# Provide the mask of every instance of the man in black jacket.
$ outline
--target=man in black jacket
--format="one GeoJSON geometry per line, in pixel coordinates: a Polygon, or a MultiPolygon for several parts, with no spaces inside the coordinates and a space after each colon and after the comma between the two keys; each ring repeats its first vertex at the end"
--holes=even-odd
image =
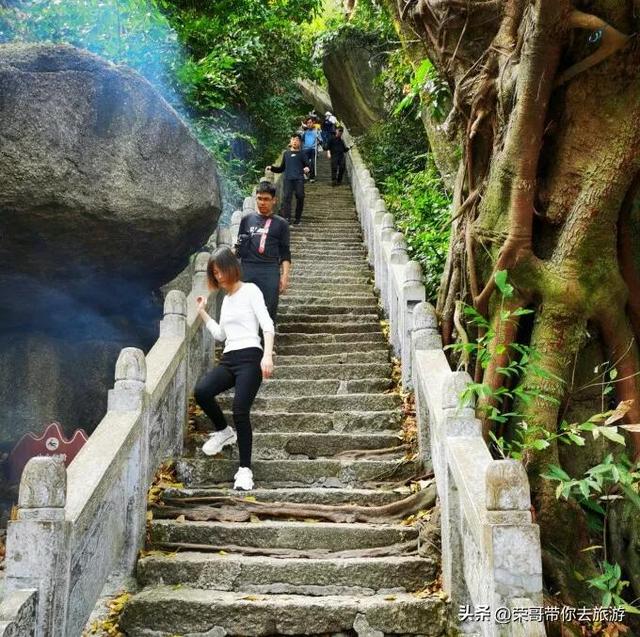
{"type": "Polygon", "coordinates": [[[240,222],[239,235],[249,235],[248,244],[241,259],[243,275],[243,281],[254,283],[262,291],[269,314],[275,324],[280,293],[284,293],[288,287],[291,259],[289,225],[282,217],[274,214],[276,202],[276,190],[272,183],[264,181],[259,184],[256,193],[256,206],[258,211],[244,216],[240,222]]]}
{"type": "Polygon", "coordinates": [[[327,145],[331,162],[332,186],[336,186],[341,184],[344,175],[346,164],[345,154],[351,149],[345,145],[343,137],[344,128],[339,126],[336,130],[336,135],[330,139],[327,145]]]}
{"type": "Polygon", "coordinates": [[[280,166],[267,166],[267,170],[270,170],[275,173],[284,173],[283,196],[283,216],[290,224],[291,220],[291,206],[293,194],[296,195],[295,225],[299,224],[302,216],[304,201],[304,177],[310,170],[309,162],[301,150],[301,138],[297,135],[292,135],[290,142],[289,149],[284,152],[282,158],[280,166]]]}

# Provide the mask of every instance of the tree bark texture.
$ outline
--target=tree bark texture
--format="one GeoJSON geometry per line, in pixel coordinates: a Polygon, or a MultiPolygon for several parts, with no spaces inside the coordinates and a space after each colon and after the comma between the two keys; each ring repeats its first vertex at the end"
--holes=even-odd
{"type": "MultiPolygon", "coordinates": [[[[640,1],[603,0],[385,0],[405,41],[417,38],[452,93],[452,109],[441,129],[461,146],[461,159],[455,186],[451,244],[438,301],[444,343],[456,341],[454,314],[460,300],[473,305],[493,325],[500,307],[493,274],[506,269],[518,304],[535,310],[533,323],[501,330],[503,346],[515,341],[529,344],[540,354],[539,366],[556,375],[551,379],[528,374],[524,386],[551,396],[555,402],[539,399],[521,407],[527,421],[554,433],[574,401],[576,368],[588,359],[591,365],[595,343],[619,374],[615,384],[617,399],[634,401],[625,418],[628,423],[640,423],[639,363],[637,340],[640,333],[640,246],[636,229],[640,199],[640,46],[634,34],[640,32],[640,1]]],[[[541,525],[547,586],[552,592],[561,591],[567,601],[578,603],[593,594],[571,576],[575,567],[588,577],[594,568],[593,557],[581,551],[589,540],[581,512],[556,499],[554,489],[538,475],[548,463],[562,464],[560,452],[553,444],[529,464],[537,520],[541,525]]],[[[491,365],[475,371],[476,380],[497,389],[507,380],[496,369],[506,362],[496,356],[491,365]]],[[[629,435],[630,454],[640,459],[640,434],[629,435]]],[[[626,537],[622,527],[627,516],[617,516],[618,537],[626,537]]],[[[640,596],[638,576],[631,580],[640,596]]]]}

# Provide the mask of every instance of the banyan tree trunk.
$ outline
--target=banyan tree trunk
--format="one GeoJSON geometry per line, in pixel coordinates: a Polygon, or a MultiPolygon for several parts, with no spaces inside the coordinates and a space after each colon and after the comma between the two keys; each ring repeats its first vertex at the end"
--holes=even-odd
{"type": "MultiPolygon", "coordinates": [[[[533,319],[500,331],[501,344],[491,365],[475,370],[475,379],[497,389],[507,381],[497,370],[514,339],[529,344],[540,355],[539,366],[554,374],[546,378],[529,372],[524,385],[556,400],[537,399],[520,407],[525,420],[553,432],[580,399],[576,378],[586,363],[609,361],[617,369],[616,399],[633,401],[625,419],[630,423],[640,423],[638,336],[640,332],[640,242],[636,231],[640,202],[640,48],[634,34],[640,31],[640,1],[632,0],[386,0],[406,41],[418,39],[452,94],[452,107],[447,120],[432,128],[462,149],[455,187],[451,245],[437,305],[446,344],[455,340],[454,311],[460,300],[474,306],[492,325],[500,308],[493,274],[505,269],[515,290],[511,304],[534,310],[533,319]]],[[[561,591],[566,601],[576,603],[594,594],[573,575],[594,573],[591,553],[582,552],[589,540],[584,517],[578,508],[556,499],[554,486],[538,476],[547,463],[562,465],[563,459],[554,443],[529,463],[536,518],[541,527],[546,583],[551,591],[561,591]]],[[[640,455],[640,434],[631,434],[628,443],[636,460],[640,455]]],[[[406,47],[416,57],[415,44],[406,47]]]]}

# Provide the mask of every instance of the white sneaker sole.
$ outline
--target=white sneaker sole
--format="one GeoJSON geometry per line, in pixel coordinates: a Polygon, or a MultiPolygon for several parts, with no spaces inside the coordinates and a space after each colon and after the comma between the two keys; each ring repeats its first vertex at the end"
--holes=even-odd
{"type": "Polygon", "coordinates": [[[202,450],[205,455],[211,456],[219,454],[225,447],[235,443],[237,440],[237,436],[235,432],[225,439],[214,448],[210,447],[207,448],[207,443],[203,444],[202,450]]]}
{"type": "Polygon", "coordinates": [[[250,491],[254,489],[254,483],[252,482],[250,487],[242,486],[235,483],[233,487],[233,490],[242,491],[250,491]]]}

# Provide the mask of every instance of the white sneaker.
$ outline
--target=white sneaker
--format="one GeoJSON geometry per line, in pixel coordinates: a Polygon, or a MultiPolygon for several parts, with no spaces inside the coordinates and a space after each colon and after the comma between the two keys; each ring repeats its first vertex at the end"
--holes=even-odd
{"type": "Polygon", "coordinates": [[[210,456],[220,453],[224,447],[235,443],[237,439],[236,432],[228,425],[224,430],[216,431],[210,435],[209,439],[204,444],[202,448],[203,453],[210,456]]]}
{"type": "Polygon", "coordinates": [[[254,488],[253,474],[251,469],[247,467],[240,467],[234,477],[234,490],[244,490],[248,491],[254,488]]]}

